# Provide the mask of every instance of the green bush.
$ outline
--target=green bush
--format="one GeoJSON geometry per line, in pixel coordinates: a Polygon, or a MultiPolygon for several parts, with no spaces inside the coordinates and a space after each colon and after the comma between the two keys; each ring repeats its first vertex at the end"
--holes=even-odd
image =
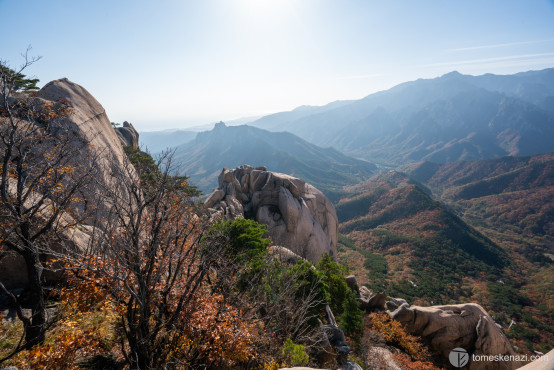
{"type": "Polygon", "coordinates": [[[292,366],[303,366],[308,364],[309,360],[309,355],[305,352],[305,348],[303,345],[295,344],[289,337],[285,342],[283,346],[282,355],[286,364],[292,366]]]}
{"type": "Polygon", "coordinates": [[[252,264],[257,262],[261,258],[266,255],[268,247],[270,243],[270,239],[264,238],[263,235],[267,233],[267,227],[252,220],[240,218],[233,220],[221,221],[213,225],[211,232],[221,233],[228,236],[229,240],[229,257],[234,260],[244,263],[252,264]]]}
{"type": "Polygon", "coordinates": [[[359,307],[359,303],[356,299],[354,292],[349,288],[346,293],[345,299],[343,303],[343,313],[339,316],[340,328],[344,331],[346,335],[350,336],[359,337],[363,332],[364,327],[363,314],[359,307]]]}
{"type": "Polygon", "coordinates": [[[340,315],[343,311],[343,303],[345,300],[347,292],[350,290],[347,285],[344,277],[348,272],[347,266],[342,266],[335,262],[328,254],[324,254],[319,262],[316,266],[317,270],[323,274],[323,282],[325,283],[330,298],[329,305],[332,311],[336,315],[340,315]]]}

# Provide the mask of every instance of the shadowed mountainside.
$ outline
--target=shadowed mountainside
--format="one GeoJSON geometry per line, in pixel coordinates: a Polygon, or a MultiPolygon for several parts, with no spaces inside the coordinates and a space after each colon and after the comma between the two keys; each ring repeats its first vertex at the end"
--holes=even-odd
{"type": "MultiPolygon", "coordinates": [[[[529,205],[523,205],[526,193],[530,202],[549,208],[553,198],[548,186],[524,191],[517,203],[506,203],[505,199],[493,198],[481,208],[481,216],[470,217],[462,202],[442,203],[431,198],[431,189],[397,171],[374,176],[364,183],[348,188],[352,195],[341,200],[336,207],[339,223],[339,260],[347,264],[360,282],[367,284],[374,290],[385,290],[388,295],[404,297],[416,304],[448,304],[452,302],[469,301],[481,303],[504,328],[512,343],[531,352],[535,350],[546,351],[554,336],[552,289],[552,269],[554,265],[547,252],[552,248],[549,236],[526,233],[522,228],[535,214],[529,205]],[[507,214],[516,215],[528,211],[527,217],[508,218],[507,214]],[[508,329],[512,320],[518,324],[508,329]]],[[[548,166],[545,155],[534,159],[544,171],[548,166]]],[[[426,164],[418,170],[428,176],[434,165],[426,164]]],[[[533,160],[507,158],[512,162],[522,164],[533,160]]],[[[466,168],[471,164],[476,174],[482,172],[475,167],[481,162],[468,162],[466,168]]],[[[505,193],[505,197],[517,197],[518,191],[505,193]]],[[[538,183],[548,182],[545,175],[536,179],[538,183]]],[[[460,175],[446,176],[452,181],[464,177],[460,175]]],[[[438,167],[443,170],[456,164],[446,164],[438,167]]],[[[514,182],[506,185],[515,189],[518,185],[514,182]]]]}
{"type": "Polygon", "coordinates": [[[389,295],[405,297],[422,303],[449,304],[464,297],[468,299],[475,294],[469,287],[479,282],[499,278],[504,268],[509,265],[508,255],[493,242],[469,226],[439,202],[432,199],[425,189],[401,173],[392,172],[374,176],[369,180],[350,189],[353,195],[340,201],[336,208],[340,224],[339,230],[342,234],[343,256],[353,269],[360,268],[360,280],[368,282],[372,288],[379,290],[385,289],[389,295]]]}
{"type": "Polygon", "coordinates": [[[499,245],[511,254],[514,261],[513,270],[519,291],[526,295],[534,304],[518,309],[520,320],[526,321],[527,327],[516,327],[520,332],[517,336],[521,342],[527,341],[546,343],[554,337],[554,322],[551,315],[554,310],[554,264],[552,252],[554,245],[553,233],[554,229],[554,153],[526,157],[508,157],[478,161],[469,161],[441,164],[424,162],[403,166],[399,169],[427,186],[435,197],[443,201],[468,223],[499,245]],[[532,332],[539,328],[541,340],[532,332]]]}
{"type": "Polygon", "coordinates": [[[356,183],[371,176],[376,170],[376,166],[368,162],[349,157],[331,148],[324,149],[309,143],[289,133],[275,133],[245,125],[227,127],[221,121],[213,130],[199,133],[194,141],[177,147],[174,162],[178,164],[182,174],[189,176],[192,182],[207,193],[217,185],[217,177],[223,168],[234,168],[240,165],[247,164],[254,166],[266,166],[268,170],[288,174],[301,178],[325,192],[331,189],[336,189],[346,185],[356,183]]]}

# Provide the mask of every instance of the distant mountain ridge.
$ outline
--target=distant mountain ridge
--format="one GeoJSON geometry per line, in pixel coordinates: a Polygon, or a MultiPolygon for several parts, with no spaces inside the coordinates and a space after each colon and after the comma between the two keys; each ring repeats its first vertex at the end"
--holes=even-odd
{"type": "Polygon", "coordinates": [[[501,226],[505,229],[503,239],[512,239],[514,245],[521,243],[521,236],[533,239],[532,247],[524,253],[529,258],[538,254],[549,253],[554,247],[554,167],[554,153],[527,157],[508,157],[478,161],[467,161],[442,164],[423,162],[402,166],[400,170],[429,187],[437,197],[455,207],[471,222],[485,228],[493,228],[501,226]]]}
{"type": "Polygon", "coordinates": [[[192,140],[197,136],[197,132],[186,130],[166,130],[162,131],[141,132],[139,138],[141,148],[151,153],[158,153],[166,150],[170,150],[176,147],[192,140]]]}
{"type": "MultiPolygon", "coordinates": [[[[509,273],[517,282],[515,286],[533,302],[522,310],[519,306],[526,306],[520,302],[515,302],[511,316],[525,322],[526,329],[516,328],[512,338],[522,342],[517,345],[522,345],[524,341],[536,343],[551,343],[554,338],[554,319],[552,315],[554,308],[554,259],[552,253],[554,249],[554,152],[528,157],[507,157],[476,161],[465,161],[445,164],[422,162],[403,166],[398,169],[428,187],[436,197],[445,203],[459,215],[462,219],[509,253],[513,261],[513,273],[509,273]]],[[[509,307],[504,297],[504,306],[509,307]]]]}
{"type": "Polygon", "coordinates": [[[368,162],[349,157],[331,148],[321,148],[306,141],[290,133],[276,133],[245,125],[239,126],[227,126],[221,121],[210,131],[198,133],[194,140],[176,148],[174,161],[179,167],[180,173],[189,176],[192,182],[206,192],[211,191],[217,184],[217,177],[223,168],[233,168],[245,164],[253,166],[265,166],[271,171],[284,173],[301,178],[323,191],[333,188],[337,189],[345,185],[353,184],[369,177],[377,170],[376,166],[368,162]]]}
{"type": "Polygon", "coordinates": [[[424,160],[443,162],[462,160],[474,160],[512,155],[530,155],[554,151],[554,85],[554,68],[545,70],[525,72],[503,76],[488,74],[480,76],[469,76],[454,72],[432,79],[422,79],[401,84],[388,90],[376,93],[359,100],[348,102],[336,102],[299,116],[295,111],[280,113],[264,117],[250,124],[254,126],[276,131],[289,131],[316,145],[333,147],[349,155],[392,166],[424,160]]]}

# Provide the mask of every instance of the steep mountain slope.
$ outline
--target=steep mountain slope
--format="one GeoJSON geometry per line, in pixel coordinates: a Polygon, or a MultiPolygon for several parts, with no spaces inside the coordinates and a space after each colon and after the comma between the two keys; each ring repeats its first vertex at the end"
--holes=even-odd
{"type": "Polygon", "coordinates": [[[339,107],[320,111],[294,119],[291,113],[279,122],[275,118],[269,126],[263,117],[251,125],[282,131],[289,131],[317,145],[332,146],[348,154],[382,164],[396,165],[423,160],[442,162],[470,159],[480,159],[511,155],[527,155],[554,151],[554,143],[549,138],[554,137],[554,112],[551,103],[554,99],[554,68],[505,76],[488,75],[478,76],[468,76],[453,72],[438,78],[408,82],[339,107]]]}
{"type": "Polygon", "coordinates": [[[442,164],[425,162],[404,166],[401,169],[417,180],[429,186],[437,196],[457,210],[467,220],[478,227],[494,232],[502,242],[525,249],[525,257],[530,260],[539,259],[546,260],[545,253],[551,253],[554,247],[554,153],[528,157],[507,157],[498,159],[479,161],[471,161],[442,164]]]}
{"type": "Polygon", "coordinates": [[[390,172],[374,176],[364,183],[349,188],[353,195],[341,200],[336,208],[339,219],[339,260],[347,264],[360,281],[379,291],[385,290],[388,295],[406,298],[410,303],[426,305],[459,302],[477,302],[485,307],[504,328],[506,333],[513,343],[527,351],[539,350],[548,351],[554,337],[554,329],[552,299],[552,264],[544,261],[530,262],[522,249],[513,248],[489,229],[473,227],[452,212],[448,206],[431,198],[429,189],[399,172],[390,172]],[[508,329],[512,320],[517,324],[508,329]]]}
{"type": "Polygon", "coordinates": [[[389,294],[413,299],[417,297],[420,302],[443,304],[470,297],[475,293],[461,288],[463,284],[470,286],[488,279],[499,278],[504,268],[509,265],[507,254],[494,243],[466,224],[440,203],[432,199],[425,189],[400,173],[392,172],[378,175],[363,183],[350,188],[354,195],[340,201],[336,208],[340,223],[340,232],[356,245],[352,249],[365,255],[364,269],[370,272],[361,275],[373,288],[386,289],[389,294]],[[381,270],[381,274],[376,274],[374,270],[381,270]]]}
{"type": "Polygon", "coordinates": [[[211,131],[199,133],[194,141],[180,146],[176,150],[174,161],[179,167],[180,172],[190,177],[193,183],[197,185],[207,193],[217,185],[216,179],[222,168],[234,168],[240,165],[247,164],[254,166],[266,166],[270,171],[286,173],[303,179],[325,192],[333,188],[339,188],[348,184],[353,184],[372,175],[376,168],[373,164],[346,156],[331,148],[323,149],[307,142],[289,133],[274,133],[245,125],[228,127],[221,122],[211,131]]]}
{"type": "MultiPolygon", "coordinates": [[[[404,166],[400,169],[427,186],[432,190],[436,197],[441,199],[467,222],[510,253],[515,262],[514,276],[518,282],[520,292],[524,292],[534,304],[525,308],[521,314],[532,328],[543,327],[541,335],[543,343],[553,340],[554,334],[554,263],[553,259],[554,241],[554,153],[528,157],[507,157],[498,159],[440,164],[425,162],[404,166]]],[[[532,338],[533,334],[528,331],[519,336],[532,338]]]]}

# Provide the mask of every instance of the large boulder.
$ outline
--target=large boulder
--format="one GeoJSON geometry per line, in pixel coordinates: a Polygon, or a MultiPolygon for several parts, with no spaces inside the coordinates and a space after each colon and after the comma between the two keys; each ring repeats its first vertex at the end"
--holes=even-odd
{"type": "Polygon", "coordinates": [[[338,219],[333,205],[319,190],[302,180],[288,175],[268,171],[265,167],[254,168],[245,164],[233,170],[223,169],[218,179],[219,187],[205,200],[205,206],[210,209],[214,217],[220,217],[224,219],[233,219],[239,217],[253,219],[268,226],[268,233],[274,244],[286,247],[298,255],[312,262],[318,262],[324,252],[336,259],[336,250],[338,235],[338,219]]]}
{"type": "MultiPolygon", "coordinates": [[[[71,149],[71,162],[82,167],[94,178],[86,186],[79,190],[79,197],[83,200],[69,210],[71,215],[65,214],[59,221],[62,230],[57,239],[52,239],[47,249],[53,253],[63,252],[64,248],[83,249],[87,247],[93,227],[88,225],[103,226],[97,221],[108,214],[111,203],[103,197],[107,189],[117,189],[124,177],[128,175],[128,180],[133,181],[135,176],[132,168],[127,166],[126,157],[118,137],[102,105],[83,87],[64,78],[47,83],[30,101],[38,107],[51,106],[62,103],[69,107],[70,111],[67,117],[54,121],[48,129],[53,136],[61,132],[68,136],[71,149]]],[[[0,260],[0,280],[10,289],[24,287],[27,279],[25,263],[19,255],[10,252],[0,260]]],[[[49,207],[46,203],[38,216],[48,218],[49,207]]],[[[45,273],[46,280],[56,280],[60,275],[45,273]]],[[[12,99],[29,99],[25,94],[15,94],[12,99]]]]}
{"type": "MultiPolygon", "coordinates": [[[[114,160],[121,164],[123,163],[124,153],[117,135],[114,130],[103,106],[83,87],[75,83],[70,81],[66,78],[62,78],[48,83],[41,89],[37,92],[36,97],[48,102],[55,102],[64,101],[68,103],[72,110],[71,114],[67,118],[64,123],[67,126],[77,135],[83,136],[88,142],[92,146],[98,151],[104,154],[110,154],[114,157],[109,160],[114,160]]],[[[103,157],[107,161],[109,156],[105,155],[103,157]]],[[[107,163],[98,163],[104,165],[107,163]]]]}
{"type": "Polygon", "coordinates": [[[122,127],[115,127],[115,131],[123,146],[128,146],[132,147],[135,149],[139,149],[139,134],[130,122],[124,121],[122,127]]]}
{"type": "Polygon", "coordinates": [[[369,312],[384,310],[388,302],[386,302],[387,296],[385,292],[375,293],[370,289],[365,286],[359,287],[355,275],[350,275],[345,278],[348,287],[354,291],[356,295],[356,298],[360,305],[360,309],[369,312]]]}
{"type": "Polygon", "coordinates": [[[488,369],[492,370],[499,369],[516,369],[519,363],[508,361],[491,362],[487,361],[472,361],[472,355],[478,356],[487,355],[515,355],[513,350],[507,338],[484,309],[479,304],[467,303],[465,304],[424,307],[403,304],[390,314],[392,318],[402,323],[409,333],[422,337],[430,343],[432,347],[441,353],[445,365],[449,364],[448,359],[451,351],[457,348],[465,349],[469,354],[469,369],[473,370],[488,369]]]}
{"type": "Polygon", "coordinates": [[[88,221],[95,222],[96,218],[104,216],[110,206],[109,202],[105,200],[105,189],[115,189],[119,187],[124,176],[133,176],[134,172],[132,166],[128,166],[121,142],[112,125],[102,105],[83,87],[64,78],[47,83],[36,95],[36,99],[42,102],[51,104],[62,101],[69,105],[71,112],[65,119],[60,121],[58,125],[73,139],[72,143],[75,149],[75,163],[95,172],[95,181],[87,186],[86,191],[83,195],[85,202],[93,203],[96,209],[94,217],[88,221]]]}
{"type": "Polygon", "coordinates": [[[397,362],[392,353],[389,349],[382,347],[372,346],[367,348],[366,361],[366,370],[380,370],[384,369],[389,370],[402,370],[402,368],[397,362]]]}

